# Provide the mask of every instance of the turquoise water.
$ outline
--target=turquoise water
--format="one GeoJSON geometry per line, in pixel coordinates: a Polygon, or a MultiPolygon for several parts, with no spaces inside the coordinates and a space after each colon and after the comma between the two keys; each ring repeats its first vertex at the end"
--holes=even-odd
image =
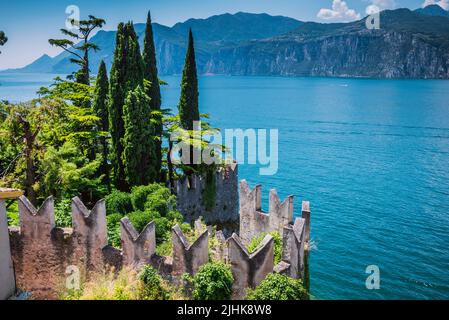
{"type": "MultiPolygon", "coordinates": [[[[312,237],[314,245],[310,260],[311,293],[319,299],[449,299],[449,157],[449,81],[396,81],[308,78],[230,77],[200,77],[201,112],[210,113],[213,126],[221,128],[256,128],[279,129],[279,172],[274,176],[260,176],[257,166],[242,165],[239,170],[240,178],[248,180],[252,186],[258,183],[263,184],[264,208],[268,206],[268,190],[275,187],[281,196],[296,195],[295,210],[299,214],[301,200],[310,200],[312,208],[312,237]],[[365,268],[371,264],[380,267],[381,289],[370,291],[365,288],[365,268]]],[[[179,96],[179,77],[163,77],[170,85],[163,88],[164,107],[176,107],[179,96]]],[[[0,88],[0,98],[16,90],[11,86],[3,84],[0,88]]],[[[32,94],[22,87],[13,100],[19,100],[32,94]]]]}

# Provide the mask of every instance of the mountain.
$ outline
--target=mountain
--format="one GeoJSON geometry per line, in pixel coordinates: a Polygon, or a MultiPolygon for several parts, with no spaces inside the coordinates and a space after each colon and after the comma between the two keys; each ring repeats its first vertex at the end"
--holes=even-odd
{"type": "MultiPolygon", "coordinates": [[[[349,23],[335,23],[325,24],[310,22],[304,23],[290,18],[248,13],[226,14],[203,19],[191,19],[170,28],[159,24],[153,24],[160,75],[181,74],[184,62],[188,29],[192,28],[195,36],[198,71],[202,74],[302,76],[361,77],[378,78],[398,78],[449,79],[449,19],[439,14],[428,14],[440,10],[431,6],[414,12],[408,9],[387,10],[380,13],[381,30],[368,30],[364,19],[349,23]]],[[[100,31],[92,39],[102,50],[91,55],[91,70],[95,73],[102,58],[111,67],[115,38],[115,31],[100,31]]],[[[64,53],[54,58],[43,57],[17,72],[29,72],[35,70],[57,73],[70,73],[74,67],[68,60],[69,55],[64,53]]],[[[136,23],[135,27],[141,41],[143,41],[145,25],[136,23]]]]}
{"type": "Polygon", "coordinates": [[[449,17],[449,11],[444,10],[443,8],[438,5],[434,4],[436,5],[431,5],[427,6],[424,8],[420,8],[416,10],[415,11],[415,12],[427,15],[434,16],[449,17]]]}
{"type": "MultiPolygon", "coordinates": [[[[228,14],[213,16],[207,19],[190,19],[183,23],[176,24],[172,28],[155,23],[153,24],[154,36],[158,61],[158,67],[161,74],[181,74],[183,66],[187,44],[188,29],[192,28],[195,37],[198,65],[204,65],[214,52],[225,46],[236,45],[241,41],[268,38],[288,32],[300,26],[302,22],[287,17],[277,16],[271,16],[267,14],[254,14],[240,12],[234,15],[228,14]]],[[[64,52],[54,58],[45,57],[40,58],[31,64],[21,69],[9,70],[7,72],[36,72],[59,73],[71,73],[77,67],[69,62],[70,55],[64,52]],[[38,62],[39,70],[34,66],[38,62]]],[[[109,69],[112,64],[116,32],[101,30],[90,40],[100,46],[100,51],[91,53],[90,59],[92,72],[96,73],[101,60],[104,60],[109,69]]],[[[145,24],[134,24],[142,48],[145,29],[145,24]]]]}
{"type": "Polygon", "coordinates": [[[242,75],[320,76],[387,78],[430,78],[449,79],[449,18],[425,15],[405,9],[383,11],[380,16],[381,30],[367,30],[364,19],[350,23],[327,24],[313,23],[306,23],[289,33],[268,39],[249,41],[236,47],[222,48],[211,57],[204,72],[208,73],[242,75]]]}

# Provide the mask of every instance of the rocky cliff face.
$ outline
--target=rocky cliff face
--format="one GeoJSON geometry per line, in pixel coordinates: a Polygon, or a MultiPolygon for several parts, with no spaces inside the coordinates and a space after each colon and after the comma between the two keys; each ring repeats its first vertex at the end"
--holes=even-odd
{"type": "Polygon", "coordinates": [[[432,44],[424,40],[418,35],[391,31],[375,30],[365,30],[353,33],[336,35],[304,40],[294,38],[259,41],[235,48],[223,49],[213,55],[204,67],[203,73],[242,75],[313,76],[358,77],[383,78],[429,78],[449,79],[449,52],[447,48],[432,44]]]}

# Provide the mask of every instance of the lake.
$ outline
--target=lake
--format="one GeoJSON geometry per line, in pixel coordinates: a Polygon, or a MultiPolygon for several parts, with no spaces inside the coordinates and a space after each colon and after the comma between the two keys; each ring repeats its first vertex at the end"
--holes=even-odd
{"type": "MultiPolygon", "coordinates": [[[[200,77],[200,112],[210,113],[212,125],[219,128],[262,128],[279,130],[279,170],[275,176],[260,176],[258,166],[244,165],[239,168],[239,179],[247,179],[252,187],[259,183],[263,185],[264,208],[268,209],[268,191],[275,187],[282,198],[292,193],[295,197],[295,214],[300,213],[302,199],[311,201],[313,250],[310,257],[311,292],[316,299],[449,299],[449,152],[449,81],[405,81],[316,78],[240,77],[200,77]],[[380,268],[380,290],[368,290],[365,285],[366,267],[374,264],[380,268]]],[[[0,99],[18,101],[30,99],[38,88],[49,83],[53,75],[0,75],[0,99]]],[[[163,87],[163,106],[175,109],[179,98],[179,77],[162,77],[169,85],[163,87]]]]}

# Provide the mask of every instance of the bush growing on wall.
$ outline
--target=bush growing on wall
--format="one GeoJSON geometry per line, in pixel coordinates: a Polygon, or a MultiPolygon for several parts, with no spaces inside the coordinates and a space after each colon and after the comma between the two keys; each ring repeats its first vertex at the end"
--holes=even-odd
{"type": "Polygon", "coordinates": [[[201,267],[199,271],[195,276],[190,278],[189,282],[191,282],[193,299],[198,300],[229,300],[232,295],[233,276],[230,267],[222,263],[217,263],[209,263],[201,267]]]}
{"type": "Polygon", "coordinates": [[[248,295],[248,300],[308,300],[309,298],[308,294],[305,288],[304,288],[301,280],[294,279],[287,276],[275,273],[271,273],[260,284],[255,290],[249,290],[248,295]]]}
{"type": "MultiPolygon", "coordinates": [[[[277,232],[268,233],[273,237],[274,247],[274,263],[275,265],[281,262],[282,256],[282,239],[281,235],[277,232]]],[[[259,247],[263,240],[267,234],[262,234],[253,238],[248,246],[248,249],[249,253],[254,253],[259,247]]]]}

